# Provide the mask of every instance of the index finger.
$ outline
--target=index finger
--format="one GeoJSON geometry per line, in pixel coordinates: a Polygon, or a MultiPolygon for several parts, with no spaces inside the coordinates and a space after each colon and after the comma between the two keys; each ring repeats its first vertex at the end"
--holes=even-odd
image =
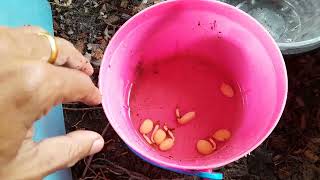
{"type": "Polygon", "coordinates": [[[1,103],[7,101],[14,100],[14,102],[10,103],[1,110],[8,115],[7,119],[13,119],[11,118],[19,119],[30,124],[37,119],[38,119],[49,111],[52,106],[65,102],[74,102],[79,101],[89,105],[96,105],[101,103],[101,94],[97,87],[96,88],[89,76],[77,70],[62,67],[58,67],[50,64],[30,61],[24,62],[20,62],[18,63],[13,63],[10,65],[3,67],[3,77],[6,81],[0,84],[3,87],[7,87],[1,89],[2,96],[1,103]]]}
{"type": "Polygon", "coordinates": [[[55,65],[63,65],[70,68],[79,70],[85,73],[90,76],[91,75],[93,74],[94,70],[92,66],[88,60],[76,49],[72,43],[64,39],[60,38],[55,38],[59,50],[58,57],[55,63],[55,65]]]}
{"type": "Polygon", "coordinates": [[[96,105],[101,103],[101,95],[98,89],[93,83],[89,76],[77,70],[68,68],[60,67],[53,66],[48,64],[49,73],[51,74],[50,79],[53,83],[48,86],[52,86],[51,90],[56,89],[52,93],[58,98],[55,100],[61,100],[60,103],[65,102],[74,102],[79,101],[89,105],[96,105]]]}

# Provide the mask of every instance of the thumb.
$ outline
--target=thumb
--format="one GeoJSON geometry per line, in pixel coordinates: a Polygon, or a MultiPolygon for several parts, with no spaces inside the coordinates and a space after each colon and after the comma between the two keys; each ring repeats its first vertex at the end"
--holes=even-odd
{"type": "Polygon", "coordinates": [[[97,133],[90,131],[76,131],[66,135],[47,139],[42,141],[36,146],[38,153],[37,162],[35,166],[39,168],[38,171],[41,169],[42,173],[46,175],[58,170],[69,167],[73,166],[76,162],[85,157],[93,154],[99,152],[103,148],[104,144],[104,139],[97,133]]]}

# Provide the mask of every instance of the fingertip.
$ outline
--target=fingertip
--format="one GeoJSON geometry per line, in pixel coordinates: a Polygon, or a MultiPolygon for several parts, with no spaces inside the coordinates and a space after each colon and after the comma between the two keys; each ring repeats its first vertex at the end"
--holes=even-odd
{"type": "Polygon", "coordinates": [[[81,71],[90,76],[94,73],[94,70],[92,66],[88,63],[89,64],[85,64],[82,68],[81,71]]]}
{"type": "Polygon", "coordinates": [[[91,147],[89,154],[90,155],[100,152],[104,146],[104,140],[102,137],[94,141],[91,147]]]}
{"type": "MultiPolygon", "coordinates": [[[[93,74],[94,70],[92,66],[88,60],[88,59],[84,57],[84,56],[79,53],[77,58],[74,59],[78,59],[78,61],[80,65],[80,66],[79,70],[90,76],[93,74]]],[[[75,64],[77,63],[75,62],[74,62],[75,64]]]]}
{"type": "Polygon", "coordinates": [[[94,100],[94,104],[99,105],[97,104],[101,104],[102,100],[102,96],[98,88],[95,88],[95,92],[94,95],[95,93],[94,97],[95,95],[94,100]]]}
{"type": "Polygon", "coordinates": [[[100,152],[104,145],[104,140],[102,136],[98,133],[93,131],[82,130],[78,130],[68,134],[67,136],[69,136],[77,140],[77,141],[86,142],[90,143],[91,141],[91,146],[89,151],[86,152],[89,153],[85,156],[90,155],[100,152]]]}
{"type": "Polygon", "coordinates": [[[82,102],[88,105],[96,105],[101,104],[102,98],[102,96],[98,88],[94,87],[96,88],[92,91],[94,92],[90,94],[84,98],[82,102]]]}
{"type": "Polygon", "coordinates": [[[57,79],[57,81],[61,81],[59,88],[61,87],[62,88],[57,91],[53,91],[59,95],[57,95],[59,98],[60,102],[74,102],[79,101],[88,105],[97,105],[101,103],[101,98],[102,100],[101,94],[99,90],[94,84],[89,76],[83,72],[81,72],[79,68],[79,70],[64,68],[59,67],[55,67],[53,68],[57,71],[52,73],[57,75],[51,77],[57,79]]]}

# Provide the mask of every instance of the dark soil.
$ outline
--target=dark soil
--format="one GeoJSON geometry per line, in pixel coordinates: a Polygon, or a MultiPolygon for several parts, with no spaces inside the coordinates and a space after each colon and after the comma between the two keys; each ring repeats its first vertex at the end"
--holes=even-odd
{"type": "MultiPolygon", "coordinates": [[[[248,156],[217,170],[224,173],[227,179],[260,179],[264,180],[275,179],[312,180],[320,179],[320,163],[319,159],[320,151],[320,49],[309,53],[285,57],[289,76],[289,94],[286,109],[277,127],[268,139],[259,147],[248,156]]],[[[90,59],[96,70],[92,80],[96,83],[101,58],[108,42],[118,28],[132,16],[146,7],[161,1],[117,0],[52,0],[55,34],[71,41],[84,55],[90,59]]],[[[191,177],[178,174],[157,168],[143,161],[132,153],[108,124],[108,121],[101,107],[89,107],[76,103],[64,104],[64,110],[66,125],[68,132],[80,129],[92,130],[101,133],[106,130],[104,137],[106,142],[103,151],[94,156],[81,161],[72,168],[74,179],[192,179],[198,179],[195,177],[191,177]]]]}

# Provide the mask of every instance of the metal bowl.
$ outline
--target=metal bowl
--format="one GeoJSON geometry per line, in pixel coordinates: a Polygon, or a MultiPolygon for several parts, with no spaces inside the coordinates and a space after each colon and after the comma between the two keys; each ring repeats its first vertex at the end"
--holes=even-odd
{"type": "Polygon", "coordinates": [[[283,54],[297,54],[315,49],[320,46],[320,0],[220,0],[221,1],[233,5],[249,14],[262,24],[269,32],[277,42],[283,54]]]}

